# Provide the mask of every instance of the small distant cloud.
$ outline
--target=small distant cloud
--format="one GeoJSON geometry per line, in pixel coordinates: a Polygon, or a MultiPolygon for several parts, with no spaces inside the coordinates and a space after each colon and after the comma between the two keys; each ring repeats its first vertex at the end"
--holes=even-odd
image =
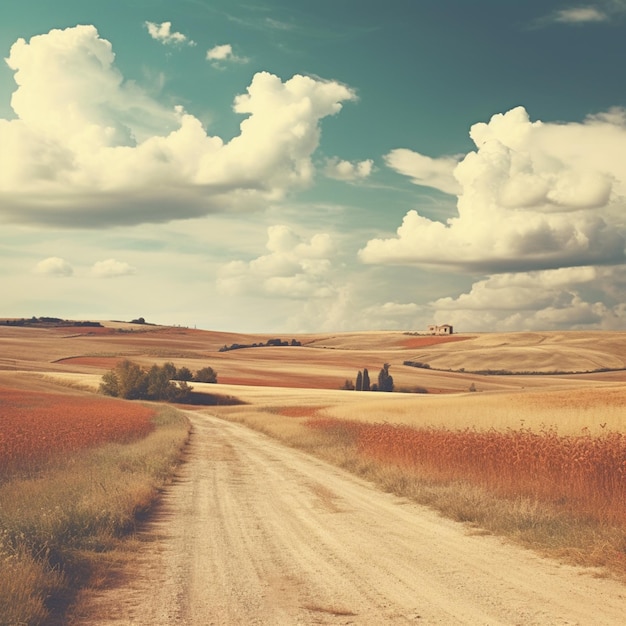
{"type": "Polygon", "coordinates": [[[92,268],[92,274],[99,278],[111,278],[131,275],[135,273],[135,268],[125,262],[121,262],[114,259],[108,259],[108,260],[96,262],[92,268]]]}
{"type": "Polygon", "coordinates": [[[603,11],[595,7],[577,7],[558,11],[554,14],[553,21],[561,23],[572,24],[580,24],[592,22],[601,22],[609,20],[609,15],[603,11]]]}
{"type": "Polygon", "coordinates": [[[194,46],[196,45],[194,41],[188,39],[187,36],[179,32],[172,32],[171,29],[172,23],[168,21],[158,24],[147,21],[144,24],[152,38],[166,45],[180,45],[185,44],[190,46],[194,46]]]}
{"type": "Polygon", "coordinates": [[[335,157],[327,160],[324,172],[327,177],[344,181],[353,181],[366,179],[370,176],[373,170],[373,160],[370,159],[358,162],[352,162],[335,157]]]}
{"type": "Polygon", "coordinates": [[[59,257],[50,257],[39,262],[34,269],[35,273],[49,276],[68,277],[73,275],[73,268],[67,261],[59,257]]]}
{"type": "Polygon", "coordinates": [[[245,63],[249,60],[247,58],[238,56],[233,51],[232,44],[223,44],[221,45],[217,45],[207,51],[206,59],[213,62],[213,65],[218,65],[223,62],[240,63],[245,63]]]}
{"type": "Polygon", "coordinates": [[[626,13],[626,2],[623,0],[598,0],[593,3],[574,6],[555,11],[544,16],[535,22],[534,26],[541,28],[554,24],[558,24],[574,26],[580,26],[590,24],[596,24],[612,22],[622,18],[626,13]]]}

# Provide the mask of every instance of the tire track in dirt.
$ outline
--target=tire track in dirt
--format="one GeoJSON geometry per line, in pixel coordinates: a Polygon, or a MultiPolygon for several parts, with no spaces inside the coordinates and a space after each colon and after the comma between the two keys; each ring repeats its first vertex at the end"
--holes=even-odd
{"type": "Polygon", "coordinates": [[[87,599],[75,624],[115,626],[128,625],[199,625],[392,624],[551,625],[564,624],[622,625],[626,614],[626,587],[614,581],[595,578],[583,570],[547,561],[494,537],[470,536],[465,528],[407,500],[378,491],[364,481],[241,426],[208,415],[189,412],[194,428],[187,459],[176,482],[168,488],[153,519],[142,532],[144,542],[123,588],[109,589],[87,599]]]}

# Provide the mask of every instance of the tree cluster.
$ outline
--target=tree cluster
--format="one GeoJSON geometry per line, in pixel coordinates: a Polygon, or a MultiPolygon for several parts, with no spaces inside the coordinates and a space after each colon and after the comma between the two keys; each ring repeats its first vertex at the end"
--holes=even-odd
{"type": "Polygon", "coordinates": [[[356,383],[350,380],[346,380],[342,388],[347,390],[366,391],[377,391],[392,392],[394,389],[393,377],[389,373],[389,364],[385,363],[379,373],[377,383],[371,384],[368,370],[366,367],[363,371],[359,371],[356,378],[356,383]]]}
{"type": "Polygon", "coordinates": [[[244,344],[234,343],[230,345],[225,345],[219,349],[219,352],[248,348],[261,347],[270,347],[293,346],[301,346],[302,344],[299,340],[293,339],[290,342],[285,340],[277,339],[269,339],[267,342],[263,343],[244,344]]]}
{"type": "Polygon", "coordinates": [[[61,318],[51,317],[37,317],[33,316],[32,318],[6,319],[0,320],[0,325],[13,326],[31,326],[44,325],[66,327],[103,327],[100,322],[66,320],[61,318]]]}
{"type": "Polygon", "coordinates": [[[106,395],[128,399],[159,400],[178,402],[184,402],[189,399],[192,390],[189,381],[217,383],[217,373],[210,367],[206,367],[199,370],[195,374],[185,367],[177,369],[173,363],[166,363],[162,366],[154,365],[147,370],[135,363],[128,360],[124,360],[111,370],[103,375],[100,385],[100,392],[106,395]]]}

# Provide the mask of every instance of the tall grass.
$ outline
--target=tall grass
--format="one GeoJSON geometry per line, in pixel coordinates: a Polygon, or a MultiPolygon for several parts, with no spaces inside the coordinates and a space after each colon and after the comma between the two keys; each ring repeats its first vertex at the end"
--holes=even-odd
{"type": "Polygon", "coordinates": [[[0,626],[21,624],[38,625],[63,612],[78,588],[88,582],[100,554],[117,546],[119,538],[135,528],[138,517],[150,507],[158,491],[173,471],[188,435],[188,423],[184,416],[170,407],[164,407],[157,413],[154,430],[144,438],[127,444],[115,443],[75,452],[60,462],[58,458],[45,470],[32,477],[15,477],[0,485],[0,626]]]}
{"type": "Polygon", "coordinates": [[[626,580],[626,434],[611,432],[598,437],[585,434],[579,436],[559,435],[554,429],[505,431],[450,430],[430,428],[420,429],[389,424],[371,424],[315,417],[306,423],[317,435],[324,434],[327,440],[320,445],[310,438],[302,438],[305,445],[329,459],[376,482],[388,490],[432,506],[453,519],[474,524],[485,530],[508,536],[547,554],[588,566],[605,566],[626,580]]]}
{"type": "Polygon", "coordinates": [[[573,514],[590,518],[602,523],[626,525],[626,433],[609,433],[596,437],[587,434],[562,436],[553,428],[537,432],[526,429],[502,432],[469,430],[453,431],[441,428],[417,429],[399,425],[363,423],[318,418],[308,421],[309,427],[329,433],[333,438],[352,442],[358,454],[382,464],[390,465],[418,474],[427,481],[448,482],[463,480],[506,498],[529,497],[557,505],[573,514]]]}

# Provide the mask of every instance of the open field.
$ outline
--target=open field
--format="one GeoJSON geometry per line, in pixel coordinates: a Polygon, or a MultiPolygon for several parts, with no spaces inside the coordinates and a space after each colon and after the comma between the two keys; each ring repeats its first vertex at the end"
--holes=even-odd
{"type": "MultiPolygon", "coordinates": [[[[623,369],[626,365],[626,333],[584,332],[558,333],[500,333],[439,337],[417,336],[399,332],[369,332],[328,335],[296,335],[302,346],[248,348],[219,352],[224,345],[266,342],[272,335],[244,335],[190,329],[135,326],[135,330],[115,328],[103,329],[77,328],[21,328],[0,326],[0,371],[43,371],[102,373],[113,366],[117,359],[126,358],[145,364],[168,361],[195,370],[207,363],[220,373],[219,383],[337,389],[348,379],[354,379],[358,370],[368,368],[375,376],[383,363],[390,363],[397,389],[423,387],[432,393],[468,390],[472,383],[482,391],[561,386],[567,388],[589,382],[626,382],[623,369]],[[471,373],[480,370],[496,370],[512,372],[562,372],[551,376],[525,376],[521,375],[483,376],[471,373]],[[405,361],[428,363],[432,369],[415,368],[403,365],[405,361]]],[[[286,335],[280,338],[287,341],[295,337],[286,335]]]]}
{"type": "MultiPolygon", "coordinates": [[[[577,506],[573,498],[553,491],[543,505],[534,491],[499,492],[508,504],[496,504],[478,470],[486,464],[478,461],[476,479],[460,481],[452,475],[440,481],[441,455],[433,455],[435,466],[431,471],[411,452],[430,436],[443,438],[451,450],[454,437],[461,437],[459,446],[484,439],[487,446],[497,444],[505,454],[513,442],[524,442],[526,451],[547,442],[567,456],[572,445],[597,452],[596,465],[606,456],[601,446],[608,441],[616,453],[617,472],[620,466],[626,422],[626,333],[581,332],[559,333],[502,333],[433,337],[396,332],[283,335],[279,339],[288,342],[295,338],[300,345],[262,346],[223,350],[223,346],[263,344],[277,336],[227,333],[189,329],[105,323],[105,328],[21,328],[0,326],[0,405],[0,446],[7,444],[1,433],[12,432],[10,407],[20,402],[32,408],[32,422],[43,426],[30,445],[45,445],[46,427],[54,430],[53,409],[69,402],[95,416],[91,409],[106,399],[95,396],[102,374],[128,358],[146,367],[167,362],[195,371],[208,365],[218,371],[218,384],[191,383],[197,393],[235,397],[243,404],[194,409],[195,415],[215,414],[224,420],[239,422],[354,471],[386,489],[427,504],[489,532],[513,537],[547,554],[579,563],[607,567],[619,576],[626,576],[626,554],[623,543],[623,512],[609,513],[592,524],[583,507],[603,508],[603,501],[577,506]],[[354,381],[358,371],[367,368],[374,383],[383,363],[389,363],[398,394],[341,390],[346,380],[354,381]],[[403,364],[410,361],[430,366],[414,367],[403,364]],[[572,524],[565,518],[573,512],[576,519],[572,524]],[[314,424],[326,424],[328,428],[311,429],[314,424]]],[[[617,502],[624,497],[622,483],[609,480],[603,487],[605,495],[617,502]]],[[[534,471],[541,487],[543,470],[538,464],[534,471]]],[[[557,474],[549,479],[551,485],[568,479],[557,474]]],[[[488,470],[498,477],[497,466],[488,470]]]]}
{"type": "Polygon", "coordinates": [[[33,391],[26,394],[20,389],[0,387],[0,485],[8,477],[17,472],[33,472],[48,464],[53,457],[74,452],[78,450],[112,442],[127,442],[145,437],[153,428],[154,409],[139,404],[133,405],[109,398],[80,396],[72,394],[48,393],[33,391]]]}

